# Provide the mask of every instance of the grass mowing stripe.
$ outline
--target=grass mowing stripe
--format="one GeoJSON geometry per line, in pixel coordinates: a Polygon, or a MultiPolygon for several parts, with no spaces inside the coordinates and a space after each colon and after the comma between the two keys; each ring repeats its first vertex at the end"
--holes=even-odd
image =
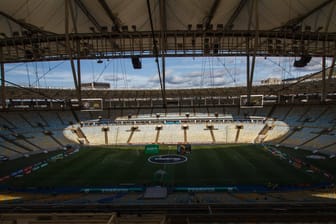
{"type": "MultiPolygon", "coordinates": [[[[17,186],[104,186],[128,183],[141,184],[157,184],[159,180],[159,176],[155,177],[155,173],[159,170],[163,170],[167,173],[162,180],[164,184],[173,185],[197,185],[201,186],[208,185],[266,184],[269,182],[283,184],[308,183],[316,183],[323,180],[321,177],[308,174],[293,167],[286,162],[261,149],[261,146],[255,145],[226,145],[222,146],[195,146],[186,163],[171,165],[164,165],[152,164],[146,161],[150,155],[145,155],[142,147],[132,147],[128,151],[127,147],[115,148],[93,148],[83,149],[79,152],[62,160],[52,163],[48,166],[25,177],[12,180],[7,184],[17,186]]],[[[160,148],[160,154],[175,154],[175,149],[165,146],[160,148]]]]}

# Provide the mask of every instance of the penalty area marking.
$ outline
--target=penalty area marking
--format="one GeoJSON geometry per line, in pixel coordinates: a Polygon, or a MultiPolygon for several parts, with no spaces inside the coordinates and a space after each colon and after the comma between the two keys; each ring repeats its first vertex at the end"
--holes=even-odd
{"type": "Polygon", "coordinates": [[[186,162],[188,159],[187,157],[182,155],[170,154],[171,155],[155,155],[148,158],[148,162],[155,164],[178,164],[186,162]]]}

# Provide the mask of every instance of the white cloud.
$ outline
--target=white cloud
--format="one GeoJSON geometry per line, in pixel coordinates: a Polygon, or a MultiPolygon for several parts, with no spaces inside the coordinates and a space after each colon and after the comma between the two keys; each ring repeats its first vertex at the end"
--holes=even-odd
{"type": "Polygon", "coordinates": [[[103,75],[103,80],[108,81],[116,82],[118,81],[125,80],[125,77],[128,77],[123,75],[125,74],[120,74],[120,73],[118,74],[107,74],[103,75]]]}
{"type": "MultiPolygon", "coordinates": [[[[167,58],[166,69],[166,88],[179,88],[202,87],[221,86],[244,85],[246,82],[246,57],[227,57],[213,58],[208,57],[204,58],[167,58]]],[[[116,59],[115,61],[103,64],[98,64],[94,61],[82,60],[82,82],[102,81],[109,82],[113,88],[160,88],[159,80],[154,59],[142,59],[143,64],[142,69],[133,69],[130,63],[129,59],[116,59]]],[[[36,82],[36,73],[40,80],[40,84],[49,86],[60,87],[74,87],[71,69],[69,62],[49,71],[48,70],[60,62],[43,63],[16,64],[9,64],[5,67],[7,80],[23,85],[36,82]],[[46,74],[43,78],[40,77],[46,74]],[[26,66],[28,66],[28,73],[26,66]]],[[[294,61],[300,58],[268,57],[269,58],[257,57],[256,61],[254,75],[254,82],[257,83],[261,80],[271,77],[286,78],[295,77],[316,72],[321,70],[321,58],[314,58],[304,68],[295,68],[293,65],[294,61]]],[[[327,66],[331,65],[331,59],[327,58],[327,66]]]]}
{"type": "MultiPolygon", "coordinates": [[[[218,69],[210,71],[193,71],[185,73],[182,73],[177,70],[169,69],[166,73],[166,84],[167,88],[182,88],[195,87],[218,86],[223,86],[226,84],[231,84],[233,81],[229,79],[225,73],[226,71],[223,69],[218,69]]],[[[147,80],[150,84],[159,86],[159,78],[157,74],[152,76],[147,80]]]]}

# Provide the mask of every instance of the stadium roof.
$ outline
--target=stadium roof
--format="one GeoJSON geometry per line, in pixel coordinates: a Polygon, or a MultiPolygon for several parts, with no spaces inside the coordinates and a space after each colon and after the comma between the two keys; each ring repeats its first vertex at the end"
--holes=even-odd
{"type": "MultiPolygon", "coordinates": [[[[158,31],[164,28],[168,31],[187,30],[190,23],[194,30],[200,23],[206,29],[216,28],[218,24],[223,24],[224,29],[235,30],[256,30],[257,21],[254,13],[258,13],[258,25],[260,30],[278,30],[284,27],[309,26],[309,30],[313,32],[318,31],[336,32],[336,25],[335,18],[336,12],[333,8],[336,1],[328,0],[261,0],[255,1],[248,0],[149,0],[153,21],[154,30],[158,31]],[[164,26],[160,25],[161,7],[164,8],[164,26]],[[330,15],[332,20],[328,21],[330,15]]],[[[35,30],[47,34],[53,33],[60,34],[65,33],[65,7],[69,3],[69,14],[73,14],[75,22],[69,22],[69,33],[91,33],[93,27],[97,33],[103,30],[112,31],[112,26],[117,30],[122,30],[125,25],[130,29],[135,25],[137,31],[151,31],[146,0],[28,0],[12,0],[10,1],[1,1],[1,20],[2,33],[9,37],[16,36],[15,32],[19,32],[19,36],[23,30],[35,30]]]]}
{"type": "Polygon", "coordinates": [[[132,55],[138,55],[142,57],[155,56],[153,45],[157,45],[158,53],[173,56],[235,55],[244,55],[249,54],[254,50],[256,55],[274,55],[295,56],[309,54],[313,56],[334,55],[336,23],[334,19],[336,16],[335,1],[331,0],[318,1],[314,0],[177,0],[40,0],[12,0],[0,2],[0,44],[3,48],[2,61],[6,62],[27,61],[60,60],[72,58],[89,58],[128,57],[132,55]],[[69,48],[73,51],[72,56],[68,55],[69,48]],[[323,46],[324,40],[328,43],[323,46]]]}

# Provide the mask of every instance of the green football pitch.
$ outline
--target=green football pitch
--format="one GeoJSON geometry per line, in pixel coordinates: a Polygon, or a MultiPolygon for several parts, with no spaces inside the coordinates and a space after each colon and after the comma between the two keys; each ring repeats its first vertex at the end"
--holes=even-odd
{"type": "MultiPolygon", "coordinates": [[[[195,186],[216,185],[240,185],[295,184],[311,184],[325,182],[327,181],[323,175],[310,173],[302,169],[295,168],[286,161],[278,158],[265,150],[263,146],[257,145],[215,145],[211,146],[192,146],[192,153],[187,155],[188,160],[184,163],[172,165],[153,164],[148,162],[148,159],[151,155],[144,154],[144,147],[137,146],[127,147],[89,147],[81,149],[79,152],[56,162],[50,162],[48,166],[24,176],[20,178],[13,178],[6,182],[7,185],[18,187],[63,187],[67,186],[92,187],[132,184],[143,184],[147,185],[160,184],[164,184],[169,186],[176,185],[191,185],[195,186]]],[[[160,150],[159,154],[176,154],[176,146],[160,146],[160,150]]],[[[16,161],[11,161],[7,164],[14,163],[16,161]]]]}

